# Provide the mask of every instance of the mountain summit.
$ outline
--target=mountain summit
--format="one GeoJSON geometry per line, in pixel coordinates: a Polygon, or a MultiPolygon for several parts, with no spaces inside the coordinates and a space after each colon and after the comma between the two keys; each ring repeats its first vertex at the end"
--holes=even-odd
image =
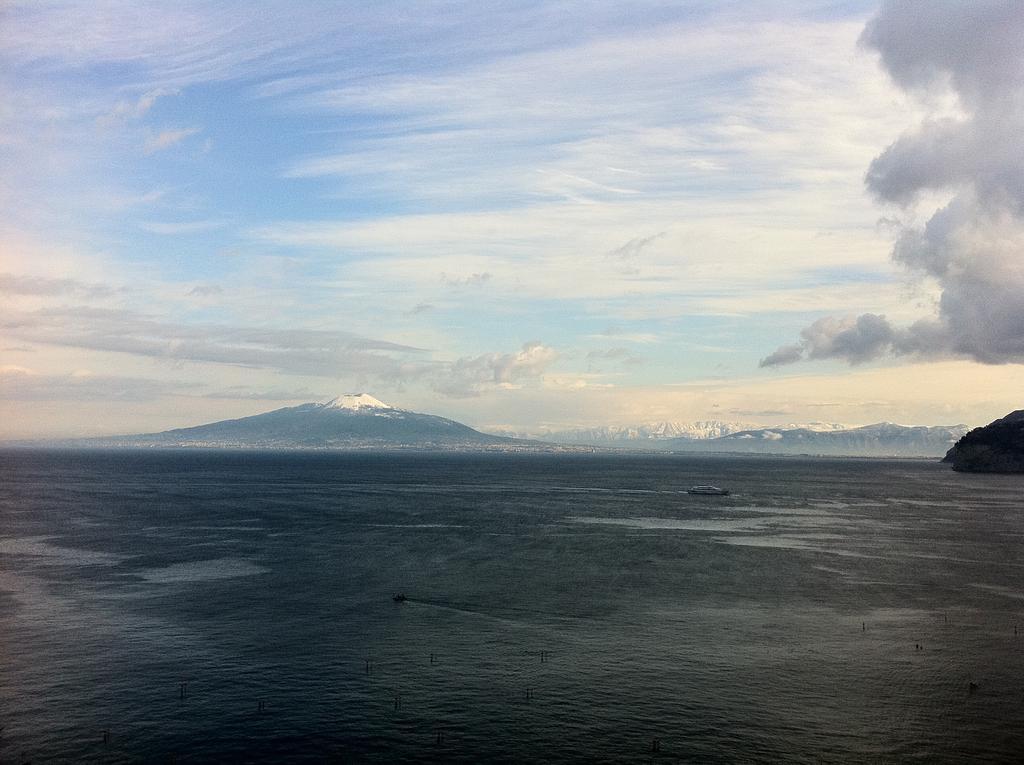
{"type": "Polygon", "coordinates": [[[335,398],[322,406],[327,409],[340,409],[354,411],[370,409],[391,410],[396,409],[385,403],[366,393],[357,393],[355,394],[344,394],[335,398]]]}
{"type": "Polygon", "coordinates": [[[395,408],[366,393],[340,395],[326,403],[310,403],[275,410],[257,415],[157,433],[92,439],[79,439],[70,445],[105,447],[155,447],[305,449],[393,449],[398,448],[460,450],[524,446],[534,443],[511,438],[489,435],[447,418],[395,408]]]}

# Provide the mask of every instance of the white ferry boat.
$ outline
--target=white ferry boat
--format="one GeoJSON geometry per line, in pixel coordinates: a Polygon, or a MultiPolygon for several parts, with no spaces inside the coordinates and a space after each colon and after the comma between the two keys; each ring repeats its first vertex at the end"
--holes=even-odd
{"type": "Polygon", "coordinates": [[[713,495],[729,495],[729,490],[710,485],[698,485],[689,488],[687,491],[688,494],[713,495]]]}

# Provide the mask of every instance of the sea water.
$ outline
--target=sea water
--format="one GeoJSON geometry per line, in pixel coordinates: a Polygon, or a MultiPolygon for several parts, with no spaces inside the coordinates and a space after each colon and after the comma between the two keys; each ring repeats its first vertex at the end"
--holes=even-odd
{"type": "Polygon", "coordinates": [[[937,462],[692,456],[580,455],[257,454],[189,451],[69,452],[0,451],[0,761],[6,762],[901,762],[1019,761],[1024,754],[1024,477],[956,474],[937,462]],[[685,488],[707,482],[732,490],[726,497],[687,495],[685,488]]]}

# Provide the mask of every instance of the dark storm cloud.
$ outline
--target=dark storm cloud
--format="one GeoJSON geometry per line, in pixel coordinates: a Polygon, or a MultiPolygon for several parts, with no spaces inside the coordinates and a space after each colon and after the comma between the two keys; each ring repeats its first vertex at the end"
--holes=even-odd
{"type": "Polygon", "coordinates": [[[950,84],[971,109],[990,102],[1018,88],[1024,69],[1024,14],[1018,0],[886,0],[866,26],[861,38],[862,44],[879,52],[886,70],[898,85],[909,91],[950,84]]]}
{"type": "Polygon", "coordinates": [[[800,344],[783,345],[761,360],[760,367],[773,367],[797,362],[803,358],[803,348],[800,344]]]}
{"type": "Polygon", "coordinates": [[[871,359],[893,345],[896,333],[884,317],[873,314],[864,314],[851,321],[828,319],[823,319],[816,322],[802,332],[806,353],[812,359],[840,357],[852,363],[860,363],[871,359]]]}
{"type": "Polygon", "coordinates": [[[781,347],[760,362],[761,367],[777,366],[795,362],[805,358],[810,359],[841,358],[853,364],[862,363],[892,349],[898,341],[896,331],[882,315],[866,314],[857,317],[824,317],[801,331],[801,343],[781,347]]]}
{"type": "Polygon", "coordinates": [[[901,329],[870,313],[855,319],[825,318],[804,330],[800,344],[784,346],[762,360],[761,366],[775,366],[803,359],[837,358],[856,363],[884,355],[920,357],[963,357],[986,363],[1024,363],[1024,5],[1017,0],[950,2],[943,0],[905,0],[884,3],[864,30],[861,43],[880,53],[883,66],[898,85],[931,100],[940,89],[949,88],[958,97],[960,116],[931,116],[904,134],[871,163],[865,179],[868,187],[880,200],[905,206],[914,203],[925,192],[954,192],[951,201],[933,214],[924,226],[903,226],[893,248],[893,259],[918,278],[935,280],[941,289],[937,315],[901,329]]]}

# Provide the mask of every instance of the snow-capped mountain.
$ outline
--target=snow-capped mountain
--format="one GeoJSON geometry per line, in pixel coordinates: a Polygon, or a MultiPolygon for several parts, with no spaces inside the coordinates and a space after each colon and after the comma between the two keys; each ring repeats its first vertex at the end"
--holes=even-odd
{"type": "Polygon", "coordinates": [[[911,427],[885,423],[859,427],[851,427],[836,423],[818,422],[761,427],[726,421],[710,420],[691,422],[670,421],[631,426],[605,426],[532,434],[528,437],[564,444],[635,449],[680,451],[808,454],[862,456],[941,456],[966,430],[966,426],[911,427]]]}
{"type": "Polygon", "coordinates": [[[96,439],[80,439],[73,445],[84,446],[237,448],[313,448],[336,449],[409,448],[452,449],[498,447],[513,447],[522,443],[513,439],[485,434],[450,419],[393,407],[365,393],[341,395],[326,403],[308,403],[247,417],[157,433],[96,439]]]}
{"type": "MultiPolygon", "coordinates": [[[[659,448],[672,439],[709,440],[752,429],[758,427],[744,423],[715,420],[690,421],[664,421],[635,425],[614,425],[600,426],[514,435],[565,444],[573,444],[627,448],[659,448]]],[[[845,430],[846,426],[834,423],[814,422],[806,424],[790,424],[779,427],[786,430],[800,428],[815,431],[845,430]]]]}
{"type": "MultiPolygon", "coordinates": [[[[796,430],[801,429],[816,432],[820,432],[843,431],[853,429],[850,425],[817,421],[806,423],[790,423],[773,427],[774,430],[796,430]]],[[[752,426],[743,429],[752,429],[752,426]]]]}
{"type": "Polygon", "coordinates": [[[666,421],[635,425],[614,425],[549,432],[533,436],[558,443],[597,445],[601,446],[618,445],[651,446],[650,442],[676,438],[702,439],[713,438],[742,430],[750,426],[744,424],[712,420],[691,422],[666,421]]]}
{"type": "Polygon", "coordinates": [[[324,409],[334,409],[351,411],[380,410],[402,411],[395,408],[385,403],[366,393],[359,393],[355,394],[344,394],[333,399],[322,405],[324,409]]]}
{"type": "Polygon", "coordinates": [[[847,456],[941,456],[968,430],[965,425],[943,426],[903,426],[891,423],[879,423],[871,425],[847,429],[817,430],[806,428],[766,428],[745,430],[706,440],[672,439],[666,442],[666,446],[675,451],[684,451],[801,454],[847,456]]]}
{"type": "Polygon", "coordinates": [[[324,403],[313,402],[246,417],[156,433],[52,442],[46,444],[76,447],[154,447],[302,449],[396,449],[468,450],[491,449],[550,451],[587,449],[594,447],[692,452],[724,452],[875,456],[942,456],[967,430],[966,426],[911,427],[882,423],[853,429],[831,423],[759,428],[717,420],[689,422],[668,421],[632,426],[603,426],[521,436],[517,434],[489,435],[450,419],[394,407],[366,393],[343,394],[324,403]]]}

